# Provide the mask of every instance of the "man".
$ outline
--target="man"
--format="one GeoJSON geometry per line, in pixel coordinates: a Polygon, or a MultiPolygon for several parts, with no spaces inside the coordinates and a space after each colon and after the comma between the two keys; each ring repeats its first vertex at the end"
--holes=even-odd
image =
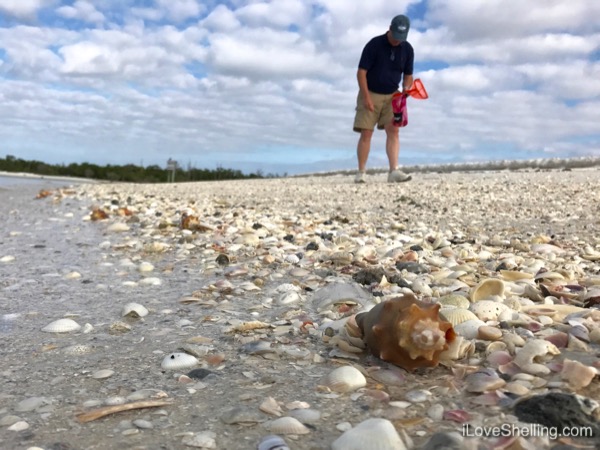
{"type": "Polygon", "coordinates": [[[409,18],[404,15],[399,15],[393,18],[389,30],[383,35],[375,37],[368,42],[362,51],[357,74],[359,89],[354,127],[354,131],[359,132],[360,136],[357,147],[358,167],[358,172],[355,179],[355,183],[365,183],[365,171],[375,125],[386,132],[386,151],[389,162],[388,182],[400,182],[409,181],[412,177],[404,173],[398,169],[399,146],[399,128],[393,125],[392,95],[398,90],[402,80],[402,92],[404,93],[410,89],[413,83],[414,49],[406,40],[410,25],[409,18]]]}

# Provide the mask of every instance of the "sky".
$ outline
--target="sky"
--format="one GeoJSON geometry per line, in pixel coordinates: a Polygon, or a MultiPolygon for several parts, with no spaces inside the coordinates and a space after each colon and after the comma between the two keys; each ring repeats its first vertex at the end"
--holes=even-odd
{"type": "MultiPolygon", "coordinates": [[[[408,40],[415,49],[414,77],[421,79],[429,94],[428,100],[408,99],[409,126],[400,130],[400,163],[404,165],[453,163],[505,159],[569,158],[600,155],[600,1],[585,0],[396,0],[203,0],[0,0],[0,158],[8,155],[55,164],[70,163],[165,165],[170,157],[182,166],[213,169],[219,167],[269,174],[292,174],[355,168],[357,135],[352,129],[358,88],[356,72],[362,49],[371,38],[385,33],[394,15],[405,14],[412,18],[408,40]]],[[[373,138],[368,168],[387,167],[384,132],[378,130],[373,138]]]]}

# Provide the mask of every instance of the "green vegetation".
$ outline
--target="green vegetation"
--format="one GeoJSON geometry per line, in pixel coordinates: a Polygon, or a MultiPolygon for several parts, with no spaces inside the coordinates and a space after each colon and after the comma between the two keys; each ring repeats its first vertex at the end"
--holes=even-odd
{"type": "MultiPolygon", "coordinates": [[[[159,183],[168,182],[173,171],[155,165],[142,167],[131,164],[122,166],[114,165],[100,166],[88,163],[61,165],[53,165],[34,160],[24,160],[8,154],[4,159],[0,159],[0,171],[11,172],[22,172],[48,176],[56,176],[73,177],[120,182],[159,183]]],[[[272,178],[278,176],[273,174],[263,175],[260,170],[256,173],[245,174],[238,170],[219,168],[213,170],[188,167],[185,171],[178,167],[175,171],[174,182],[204,181],[262,178],[272,178]]]]}

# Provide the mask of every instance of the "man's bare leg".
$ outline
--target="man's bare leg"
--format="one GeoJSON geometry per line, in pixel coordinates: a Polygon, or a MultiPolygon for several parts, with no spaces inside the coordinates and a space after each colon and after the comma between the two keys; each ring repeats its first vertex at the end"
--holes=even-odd
{"type": "Polygon", "coordinates": [[[357,147],[358,170],[362,172],[366,170],[366,165],[368,158],[370,152],[371,140],[373,134],[373,130],[362,129],[360,135],[357,147]]]}

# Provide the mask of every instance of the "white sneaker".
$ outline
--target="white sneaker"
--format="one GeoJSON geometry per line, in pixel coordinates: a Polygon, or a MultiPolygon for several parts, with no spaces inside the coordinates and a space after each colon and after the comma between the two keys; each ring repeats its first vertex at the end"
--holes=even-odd
{"type": "Polygon", "coordinates": [[[412,176],[405,173],[398,169],[389,172],[387,181],[391,183],[406,182],[411,180],[412,176]]]}
{"type": "Polygon", "coordinates": [[[365,176],[365,172],[363,171],[358,171],[356,174],[354,181],[354,182],[358,184],[362,184],[366,183],[365,176]]]}

